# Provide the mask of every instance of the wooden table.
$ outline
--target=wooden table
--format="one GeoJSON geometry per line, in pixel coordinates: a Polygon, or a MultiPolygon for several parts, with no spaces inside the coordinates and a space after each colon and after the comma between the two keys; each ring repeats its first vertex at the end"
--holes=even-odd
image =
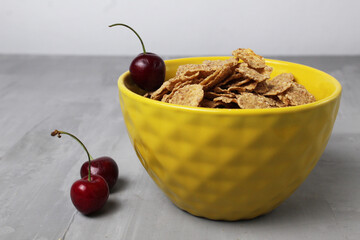
{"type": "Polygon", "coordinates": [[[349,56],[277,57],[281,59],[306,64],[325,71],[337,78],[343,86],[342,102],[331,139],[321,159],[309,177],[294,194],[272,213],[249,221],[228,222],[212,221],[192,216],[174,206],[150,179],[138,160],[128,138],[118,100],[117,77],[128,68],[131,58],[120,57],[24,56],[0,55],[0,235],[0,239],[31,239],[35,240],[58,239],[192,239],[277,239],[360,239],[360,56],[349,56]],[[87,158],[82,148],[73,140],[66,136],[60,139],[50,137],[50,133],[54,128],[72,132],[84,141],[93,157],[107,155],[115,158],[120,170],[120,178],[105,207],[95,215],[85,216],[77,212],[70,200],[69,191],[73,182],[78,179],[80,166],[87,158]]]}

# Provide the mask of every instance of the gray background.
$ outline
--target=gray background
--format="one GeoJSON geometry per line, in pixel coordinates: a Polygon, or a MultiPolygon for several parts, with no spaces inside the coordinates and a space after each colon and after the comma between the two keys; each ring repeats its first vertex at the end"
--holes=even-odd
{"type": "Polygon", "coordinates": [[[165,240],[169,239],[228,240],[248,239],[252,240],[325,239],[337,240],[341,239],[356,240],[360,238],[360,127],[359,89],[360,85],[360,57],[275,57],[312,66],[323,70],[338,78],[343,87],[342,102],[330,141],[318,164],[308,178],[292,196],[271,213],[250,221],[226,222],[212,221],[192,216],[175,207],[152,181],[137,158],[128,138],[120,108],[116,78],[128,68],[131,58],[117,57],[20,56],[0,55],[0,62],[0,240],[97,239],[142,239],[165,240]],[[80,177],[79,170],[86,157],[82,148],[73,140],[65,136],[60,139],[50,137],[50,132],[56,128],[72,132],[82,139],[94,157],[108,155],[115,159],[120,169],[119,180],[105,207],[97,214],[87,217],[77,212],[70,200],[69,192],[72,183],[80,177]]]}
{"type": "Polygon", "coordinates": [[[360,54],[360,13],[360,1],[354,0],[253,0],[249,1],[241,0],[185,0],[179,1],[157,0],[60,0],[0,0],[0,53],[103,55],[136,55],[141,52],[140,43],[134,34],[127,29],[108,29],[108,25],[119,21],[133,26],[143,38],[148,51],[164,55],[229,55],[234,48],[249,47],[264,55],[353,55],[360,54]]]}

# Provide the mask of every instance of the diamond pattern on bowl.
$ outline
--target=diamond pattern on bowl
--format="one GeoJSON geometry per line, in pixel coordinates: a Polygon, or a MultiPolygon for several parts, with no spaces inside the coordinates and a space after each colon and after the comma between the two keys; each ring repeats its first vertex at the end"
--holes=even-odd
{"type": "MultiPolygon", "coordinates": [[[[193,108],[184,108],[147,99],[136,100],[135,94],[120,90],[121,107],[131,141],[143,166],[155,182],[172,201],[180,208],[192,214],[212,219],[231,220],[248,219],[270,212],[293,193],[305,179],[314,167],[324,150],[329,139],[339,106],[340,95],[322,104],[312,107],[280,112],[257,112],[253,114],[239,110],[235,113],[224,111],[197,111],[193,108]]],[[[316,69],[306,69],[298,72],[296,76],[311,74],[316,81],[316,74],[324,74],[316,69]]],[[[273,68],[277,66],[275,61],[273,68]]]]}

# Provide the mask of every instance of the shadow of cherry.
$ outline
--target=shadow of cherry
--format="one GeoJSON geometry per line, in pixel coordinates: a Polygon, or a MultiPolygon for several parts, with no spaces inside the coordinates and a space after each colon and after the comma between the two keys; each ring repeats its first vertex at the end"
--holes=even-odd
{"type": "Polygon", "coordinates": [[[121,208],[121,204],[118,200],[109,198],[107,202],[106,203],[103,208],[102,208],[98,211],[88,215],[87,216],[91,218],[96,218],[103,217],[111,215],[115,213],[121,208]]]}
{"type": "Polygon", "coordinates": [[[119,177],[116,184],[114,186],[110,192],[110,194],[119,192],[124,190],[128,186],[129,182],[126,178],[120,177],[119,177]]]}

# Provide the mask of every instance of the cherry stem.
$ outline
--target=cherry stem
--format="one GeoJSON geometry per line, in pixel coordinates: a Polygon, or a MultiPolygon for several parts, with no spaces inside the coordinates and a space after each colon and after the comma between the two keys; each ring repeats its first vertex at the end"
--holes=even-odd
{"type": "Polygon", "coordinates": [[[125,24],[120,23],[116,23],[116,24],[109,25],[109,27],[118,26],[124,26],[128,28],[134,32],[139,39],[141,43],[143,49],[143,53],[146,54],[146,52],[144,44],[141,38],[135,30],[129,26],[125,24]]]}
{"type": "Polygon", "coordinates": [[[86,147],[85,146],[77,137],[70,133],[64,131],[54,130],[51,134],[51,136],[58,136],[58,138],[61,138],[61,134],[65,134],[70,136],[76,140],[76,141],[80,143],[83,148],[86,152],[88,157],[89,164],[88,169],[88,181],[91,181],[91,160],[93,160],[92,156],[89,153],[86,147]]]}

